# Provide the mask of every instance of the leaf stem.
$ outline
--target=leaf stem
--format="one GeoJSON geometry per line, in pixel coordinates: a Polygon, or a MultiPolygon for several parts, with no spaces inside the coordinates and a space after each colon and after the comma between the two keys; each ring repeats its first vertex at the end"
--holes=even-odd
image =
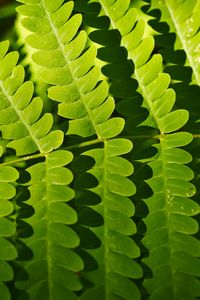
{"type": "Polygon", "coordinates": [[[158,140],[164,136],[161,134],[159,135],[151,135],[153,136],[149,135],[140,135],[124,136],[120,136],[120,138],[125,138],[133,140],[138,139],[158,139],[158,140]]]}
{"type": "MultiPolygon", "coordinates": [[[[5,166],[15,164],[17,163],[26,161],[38,158],[44,157],[48,155],[48,153],[41,153],[37,154],[34,154],[29,156],[21,157],[18,158],[13,160],[8,161],[1,163],[0,162],[0,166],[5,166]]],[[[83,147],[85,147],[96,144],[103,142],[103,139],[94,139],[96,140],[92,140],[85,142],[61,148],[64,150],[71,150],[83,147]]]]}
{"type": "Polygon", "coordinates": [[[62,148],[65,150],[71,150],[79,148],[85,147],[96,144],[101,143],[105,140],[99,138],[99,139],[92,140],[76,144],[62,148]]]}
{"type": "MultiPolygon", "coordinates": [[[[40,154],[35,154],[28,156],[18,158],[13,160],[0,163],[0,166],[5,166],[14,164],[38,158],[44,157],[48,155],[48,153],[38,153],[40,154]]],[[[64,150],[71,150],[85,147],[96,144],[99,144],[105,141],[102,139],[96,139],[92,140],[76,144],[61,148],[64,150]]],[[[162,133],[157,135],[152,136],[148,135],[142,135],[124,136],[118,136],[121,138],[126,138],[131,140],[140,139],[154,139],[159,140],[163,137],[162,133]]],[[[200,134],[193,134],[193,138],[200,138],[200,134]]]]}
{"type": "Polygon", "coordinates": [[[200,134],[192,134],[193,136],[193,138],[200,138],[200,134]]]}
{"type": "Polygon", "coordinates": [[[40,154],[36,154],[28,156],[18,158],[13,160],[7,161],[3,163],[0,164],[0,166],[5,166],[17,163],[26,161],[38,158],[44,157],[48,154],[46,153],[38,153],[40,154]]]}

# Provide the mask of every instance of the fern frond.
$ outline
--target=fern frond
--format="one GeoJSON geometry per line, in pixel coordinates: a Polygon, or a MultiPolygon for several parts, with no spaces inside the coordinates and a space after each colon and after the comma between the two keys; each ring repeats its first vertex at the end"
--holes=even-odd
{"type": "Polygon", "coordinates": [[[37,94],[43,101],[43,111],[46,112],[51,112],[52,110],[52,104],[53,104],[48,98],[46,91],[48,87],[48,84],[43,82],[44,81],[39,80],[38,76],[39,70],[40,72],[41,67],[32,61],[31,56],[33,54],[34,50],[26,43],[25,42],[26,36],[29,35],[29,31],[24,28],[21,23],[21,20],[22,16],[18,15],[16,20],[15,22],[15,26],[17,33],[18,36],[17,45],[23,57],[22,61],[19,63],[21,63],[23,67],[28,69],[30,73],[30,80],[34,83],[35,87],[35,94],[37,94]]]}
{"type": "Polygon", "coordinates": [[[176,33],[177,37],[177,46],[185,51],[187,59],[187,65],[191,67],[193,71],[194,83],[200,85],[200,35],[199,30],[200,22],[199,24],[200,14],[200,2],[197,0],[187,0],[182,2],[170,0],[166,0],[163,2],[152,1],[152,8],[156,7],[155,6],[161,10],[161,20],[167,22],[170,26],[170,31],[176,33]]]}
{"type": "Polygon", "coordinates": [[[157,159],[149,164],[153,171],[153,177],[147,181],[153,192],[153,196],[146,200],[149,210],[149,214],[144,221],[147,226],[147,231],[143,243],[150,250],[149,257],[143,260],[152,270],[154,278],[145,280],[145,285],[149,293],[151,294],[150,299],[170,298],[173,299],[194,299],[194,297],[200,295],[200,291],[198,283],[194,276],[199,276],[200,261],[196,258],[200,256],[200,242],[195,237],[189,236],[195,234],[198,230],[198,223],[190,217],[199,213],[199,205],[187,197],[192,197],[195,193],[195,187],[188,181],[193,179],[193,173],[188,166],[182,165],[188,162],[188,153],[178,148],[187,144],[193,139],[190,134],[182,132],[178,133],[173,133],[160,140],[160,148],[157,159]],[[194,247],[190,248],[191,243],[194,247]]]}
{"type": "Polygon", "coordinates": [[[17,155],[25,155],[39,151],[42,153],[49,152],[58,147],[59,147],[63,139],[63,134],[60,130],[50,132],[53,122],[53,118],[51,114],[46,114],[40,117],[43,105],[42,101],[39,97],[35,97],[32,99],[34,88],[32,82],[24,82],[24,76],[25,76],[23,67],[19,65],[16,66],[18,59],[18,52],[11,52],[7,54],[9,43],[3,41],[0,45],[0,97],[1,101],[0,106],[0,131],[1,129],[3,139],[10,140],[7,146],[16,150],[17,155]]]}
{"type": "Polygon", "coordinates": [[[141,267],[133,260],[140,255],[139,248],[130,236],[136,233],[136,224],[130,219],[134,213],[134,205],[128,197],[132,196],[135,192],[135,186],[130,179],[125,178],[133,173],[133,168],[132,164],[120,156],[130,151],[132,147],[132,143],[125,139],[113,139],[104,143],[104,147],[100,149],[95,149],[84,152],[84,155],[92,157],[95,161],[95,165],[89,172],[97,178],[99,185],[90,190],[96,193],[101,197],[101,203],[92,207],[103,216],[104,222],[103,226],[92,229],[102,242],[102,246],[98,249],[92,252],[96,259],[99,265],[98,269],[91,273],[88,278],[95,284],[94,288],[90,289],[80,298],[86,300],[97,298],[97,294],[102,299],[113,299],[118,296],[121,299],[140,299],[140,292],[132,279],[141,278],[142,274],[141,267]]]}
{"type": "Polygon", "coordinates": [[[115,1],[100,0],[102,11],[110,20],[111,27],[118,30],[121,35],[121,45],[127,50],[128,58],[132,60],[135,66],[134,75],[139,85],[139,90],[144,98],[144,105],[149,111],[151,116],[145,124],[159,129],[160,133],[160,144],[156,146],[158,153],[149,164],[152,169],[153,177],[147,181],[153,192],[153,196],[146,201],[149,211],[149,215],[144,220],[147,226],[147,232],[144,241],[146,247],[150,250],[149,257],[143,260],[149,265],[153,272],[153,278],[145,281],[145,285],[150,295],[150,299],[182,299],[186,294],[189,300],[194,296],[199,296],[199,288],[194,292],[185,286],[184,280],[187,278],[191,285],[195,285],[196,281],[195,277],[199,276],[199,260],[195,257],[199,257],[199,241],[192,237],[187,236],[198,232],[198,225],[196,221],[189,217],[197,214],[199,211],[199,207],[194,201],[187,199],[195,194],[195,187],[189,182],[193,177],[193,173],[188,167],[184,166],[184,154],[178,147],[186,145],[192,140],[192,136],[186,132],[176,133],[173,132],[180,129],[188,121],[188,111],[180,109],[176,110],[172,110],[175,102],[175,93],[172,89],[168,89],[170,82],[170,75],[162,73],[162,57],[156,54],[152,56],[152,52],[154,47],[154,41],[153,37],[147,37],[143,38],[145,30],[145,22],[139,18],[135,9],[129,7],[130,1],[123,2],[119,0],[115,1]],[[187,245],[189,238],[196,245],[193,253],[187,248],[177,246],[178,244],[187,245]],[[173,154],[180,151],[183,155],[182,162],[173,154]],[[122,9],[120,11],[116,8],[119,4],[122,9]],[[187,274],[182,277],[182,273],[187,274]],[[194,268],[195,264],[198,268],[194,268]]]}
{"type": "Polygon", "coordinates": [[[25,269],[29,275],[29,279],[25,282],[18,282],[17,287],[27,291],[31,300],[37,300],[44,297],[47,299],[76,299],[74,292],[82,288],[78,278],[78,273],[83,267],[83,263],[79,256],[72,250],[79,245],[79,239],[76,233],[69,226],[77,222],[77,215],[75,211],[68,203],[74,196],[73,190],[68,186],[71,182],[73,178],[71,171],[64,166],[71,162],[73,156],[69,151],[59,150],[46,155],[45,161],[34,165],[27,169],[31,177],[29,184],[30,198],[26,203],[34,208],[34,215],[30,217],[27,221],[33,229],[34,233],[31,237],[25,239],[26,244],[33,252],[33,256],[32,260],[24,264],[25,269]]]}
{"type": "Polygon", "coordinates": [[[197,97],[199,86],[188,85],[194,72],[194,82],[199,84],[199,16],[200,0],[137,0],[19,0],[21,4],[17,7],[21,54],[27,51],[27,60],[20,61],[31,73],[25,74],[23,67],[18,64],[18,51],[8,53],[9,42],[0,43],[0,160],[0,282],[0,298],[7,300],[13,299],[48,300],[130,300],[151,299],[194,300],[200,298],[200,249],[198,217],[200,210],[198,202],[199,189],[198,150],[198,103],[193,104],[186,101],[187,95],[197,97]],[[182,53],[181,60],[172,55],[182,53]],[[33,81],[23,82],[28,75],[33,81]],[[186,69],[188,74],[176,74],[186,69]],[[172,44],[168,46],[168,39],[172,38],[172,44]],[[36,97],[45,94],[44,99],[36,97]],[[196,134],[187,133],[187,129],[196,134]],[[195,177],[190,167],[196,172],[195,177]]]}
{"type": "Polygon", "coordinates": [[[18,179],[19,175],[16,169],[8,166],[0,166],[0,284],[1,298],[6,300],[10,300],[10,292],[8,288],[4,283],[12,280],[14,276],[13,271],[11,267],[8,262],[9,261],[16,259],[17,255],[17,251],[15,247],[11,242],[9,238],[13,237],[16,233],[16,225],[11,219],[7,218],[13,213],[14,209],[13,202],[12,204],[11,199],[15,197],[16,192],[15,187],[13,183],[18,179]]]}
{"type": "Polygon", "coordinates": [[[34,62],[42,66],[41,77],[44,81],[56,86],[49,88],[48,94],[51,99],[61,102],[58,108],[58,114],[63,117],[70,119],[67,134],[75,134],[85,138],[95,134],[100,138],[110,138],[121,132],[124,124],[123,120],[119,118],[115,118],[108,120],[114,109],[114,102],[112,98],[107,98],[108,94],[108,85],[104,82],[99,83],[101,75],[99,66],[95,66],[96,52],[96,48],[92,46],[87,48],[87,35],[85,31],[78,31],[82,21],[81,14],[76,14],[70,17],[73,9],[73,2],[70,1],[62,5],[63,1],[56,1],[52,6],[52,1],[48,0],[37,1],[36,5],[29,5],[30,1],[22,0],[27,5],[18,7],[18,12],[26,17],[22,19],[22,25],[27,29],[33,33],[28,36],[26,40],[30,46],[38,50],[33,54],[32,58],[34,62]]]}
{"type": "Polygon", "coordinates": [[[150,113],[150,118],[146,121],[145,125],[149,125],[159,129],[162,134],[174,131],[182,127],[188,121],[188,111],[180,109],[172,112],[171,111],[175,101],[175,94],[173,90],[168,88],[170,81],[170,77],[168,74],[162,73],[162,58],[160,54],[151,55],[154,47],[154,40],[152,36],[143,38],[145,30],[145,22],[138,17],[137,10],[134,8],[129,8],[130,1],[127,1],[126,6],[122,7],[120,16],[117,15],[115,7],[119,0],[111,4],[109,1],[101,0],[99,2],[102,6],[103,12],[109,17],[112,28],[119,30],[122,37],[121,40],[121,45],[127,50],[128,58],[132,60],[135,66],[134,75],[133,74],[139,85],[139,90],[144,98],[144,104],[148,109],[150,113]]]}

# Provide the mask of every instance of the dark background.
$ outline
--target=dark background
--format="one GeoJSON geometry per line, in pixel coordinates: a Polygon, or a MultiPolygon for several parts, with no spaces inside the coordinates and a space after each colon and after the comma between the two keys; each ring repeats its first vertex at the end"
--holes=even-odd
{"type": "Polygon", "coordinates": [[[5,6],[3,5],[9,4],[15,2],[12,0],[0,0],[0,7],[5,6]]]}
{"type": "Polygon", "coordinates": [[[16,13],[15,9],[18,4],[18,2],[14,0],[0,0],[0,41],[7,39],[11,41],[12,42],[14,38],[14,23],[16,15],[16,13]]]}

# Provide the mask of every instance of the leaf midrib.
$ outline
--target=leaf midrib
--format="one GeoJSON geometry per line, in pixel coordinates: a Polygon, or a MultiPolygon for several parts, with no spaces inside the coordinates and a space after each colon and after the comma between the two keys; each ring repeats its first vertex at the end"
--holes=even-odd
{"type": "MultiPolygon", "coordinates": [[[[160,129],[161,134],[163,133],[161,129],[159,128],[162,127],[158,124],[160,124],[159,119],[156,115],[156,111],[153,108],[153,104],[152,106],[151,101],[148,100],[148,96],[147,93],[146,88],[141,82],[140,76],[139,75],[137,71],[137,70],[136,66],[135,69],[134,76],[138,83],[141,89],[142,93],[142,94],[144,97],[144,99],[146,102],[154,119],[158,126],[159,131],[160,129]]],[[[104,12],[107,17],[109,18],[110,22],[112,28],[115,29],[119,30],[117,26],[115,21],[111,18],[107,9],[106,5],[103,4],[101,0],[99,0],[99,1],[104,12]]],[[[130,55],[129,57],[129,52],[127,49],[128,58],[134,62],[134,61],[130,55]]],[[[121,39],[121,44],[126,50],[126,46],[124,45],[122,40],[121,39]]]]}
{"type": "Polygon", "coordinates": [[[178,36],[182,45],[184,50],[186,53],[187,58],[192,69],[194,74],[195,80],[200,87],[200,76],[198,71],[195,66],[195,65],[199,65],[197,64],[195,64],[192,54],[191,54],[188,46],[187,41],[188,40],[184,39],[184,36],[181,31],[178,23],[176,20],[175,15],[174,17],[173,11],[170,6],[170,5],[167,0],[165,2],[170,16],[173,23],[178,36]]]}
{"type": "Polygon", "coordinates": [[[166,214],[167,220],[166,228],[168,232],[168,241],[167,246],[169,250],[170,257],[169,258],[170,263],[169,264],[171,271],[171,284],[173,296],[175,293],[176,285],[173,284],[177,281],[175,281],[175,274],[176,270],[174,270],[172,261],[173,253],[173,247],[171,247],[171,232],[175,232],[169,229],[169,217],[171,213],[169,208],[169,204],[167,200],[167,196],[166,182],[167,178],[165,170],[165,163],[166,165],[165,156],[164,152],[165,154],[163,143],[164,138],[160,140],[160,158],[163,158],[159,161],[161,161],[161,170],[163,181],[164,188],[165,206],[164,210],[166,214]]]}
{"type": "Polygon", "coordinates": [[[103,178],[102,182],[104,182],[102,199],[103,205],[104,223],[104,263],[105,261],[104,265],[105,271],[104,269],[105,275],[105,300],[109,299],[108,288],[107,284],[108,280],[107,281],[108,273],[107,263],[108,251],[108,237],[107,220],[107,214],[108,208],[107,210],[106,195],[107,187],[106,185],[107,181],[106,177],[107,177],[106,163],[107,157],[107,141],[104,141],[104,158],[102,168],[103,166],[103,178]]]}
{"type": "MultiPolygon", "coordinates": [[[[4,82],[0,81],[0,87],[2,90],[2,91],[6,97],[10,104],[12,108],[13,108],[19,119],[22,123],[28,132],[30,136],[40,152],[41,153],[43,153],[42,149],[39,145],[38,143],[38,139],[34,136],[31,130],[31,126],[28,125],[23,117],[21,113],[14,104],[12,100],[12,96],[9,95],[4,87],[3,83],[4,82]]],[[[9,127],[9,124],[8,125],[9,127]]]]}
{"type": "Polygon", "coordinates": [[[65,60],[65,62],[67,66],[74,83],[79,94],[81,100],[87,113],[90,120],[98,138],[100,139],[102,137],[100,137],[95,123],[93,119],[91,111],[87,106],[84,100],[84,94],[80,91],[77,80],[73,73],[73,71],[65,55],[64,46],[62,43],[56,28],[53,23],[49,12],[48,11],[45,5],[44,0],[42,0],[42,5],[46,14],[46,16],[48,20],[52,30],[58,43],[60,49],[65,60]]]}

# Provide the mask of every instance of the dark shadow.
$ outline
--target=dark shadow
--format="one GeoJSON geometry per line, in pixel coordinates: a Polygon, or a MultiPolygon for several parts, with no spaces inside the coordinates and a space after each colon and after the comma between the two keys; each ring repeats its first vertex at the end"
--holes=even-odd
{"type": "MultiPolygon", "coordinates": [[[[143,97],[137,92],[138,86],[137,81],[132,77],[134,72],[134,63],[128,59],[127,50],[121,46],[121,35],[116,29],[109,29],[110,23],[109,19],[104,16],[98,16],[99,12],[98,8],[92,12],[87,0],[85,1],[75,0],[75,10],[82,13],[85,26],[93,27],[95,29],[88,35],[91,40],[99,45],[97,56],[103,62],[101,70],[106,77],[110,85],[110,93],[115,98],[116,108],[112,116],[124,117],[125,125],[123,132],[119,135],[133,141],[133,151],[124,157],[132,162],[135,168],[134,173],[131,177],[137,188],[137,192],[132,198],[135,208],[135,214],[133,219],[137,226],[138,233],[132,237],[141,249],[141,256],[136,261],[141,264],[146,276],[151,276],[150,270],[141,261],[143,257],[147,256],[148,250],[142,245],[141,240],[144,236],[146,231],[146,227],[143,220],[148,214],[148,209],[144,199],[151,197],[152,191],[145,180],[152,177],[152,173],[151,169],[147,164],[158,151],[154,146],[158,141],[153,137],[160,132],[154,128],[148,126],[149,111],[143,105],[143,97]]],[[[92,197],[90,194],[89,201],[83,200],[84,196],[79,196],[76,201],[81,201],[92,204],[92,197]]],[[[143,291],[142,283],[143,279],[134,280],[143,291]]],[[[87,284],[85,288],[90,288],[87,284]]],[[[141,292],[145,295],[145,291],[141,292]]]]}
{"type": "MultiPolygon", "coordinates": [[[[80,244],[76,251],[79,256],[83,259],[84,263],[84,269],[80,272],[79,277],[80,280],[86,289],[91,288],[93,284],[87,278],[87,274],[97,269],[98,265],[96,260],[92,253],[92,249],[98,249],[101,245],[101,240],[98,238],[92,228],[97,228],[102,226],[104,222],[102,215],[94,208],[102,201],[99,195],[89,189],[94,188],[98,186],[98,180],[91,174],[86,171],[90,170],[94,165],[95,161],[92,157],[84,155],[80,155],[77,153],[71,165],[72,170],[75,178],[73,187],[76,192],[75,198],[72,204],[78,215],[78,222],[72,227],[77,233],[80,239],[80,244]]],[[[81,296],[81,291],[77,293],[81,296]]],[[[93,148],[93,145],[89,147],[93,148]]]]}
{"type": "Polygon", "coordinates": [[[18,252],[18,256],[16,260],[12,262],[12,266],[14,271],[14,278],[12,282],[8,283],[8,285],[12,295],[12,300],[28,300],[28,294],[24,291],[18,289],[14,283],[25,281],[29,279],[29,275],[28,274],[23,266],[25,262],[31,261],[33,257],[33,253],[31,249],[26,245],[26,238],[33,236],[33,229],[30,224],[28,224],[25,220],[30,217],[34,214],[34,209],[29,205],[25,202],[30,198],[30,193],[26,186],[20,185],[25,182],[26,182],[31,178],[27,177],[27,173],[22,171],[19,179],[18,180],[18,185],[16,189],[16,196],[14,200],[17,210],[12,214],[16,216],[16,224],[17,228],[16,232],[16,236],[12,239],[18,252]]]}

